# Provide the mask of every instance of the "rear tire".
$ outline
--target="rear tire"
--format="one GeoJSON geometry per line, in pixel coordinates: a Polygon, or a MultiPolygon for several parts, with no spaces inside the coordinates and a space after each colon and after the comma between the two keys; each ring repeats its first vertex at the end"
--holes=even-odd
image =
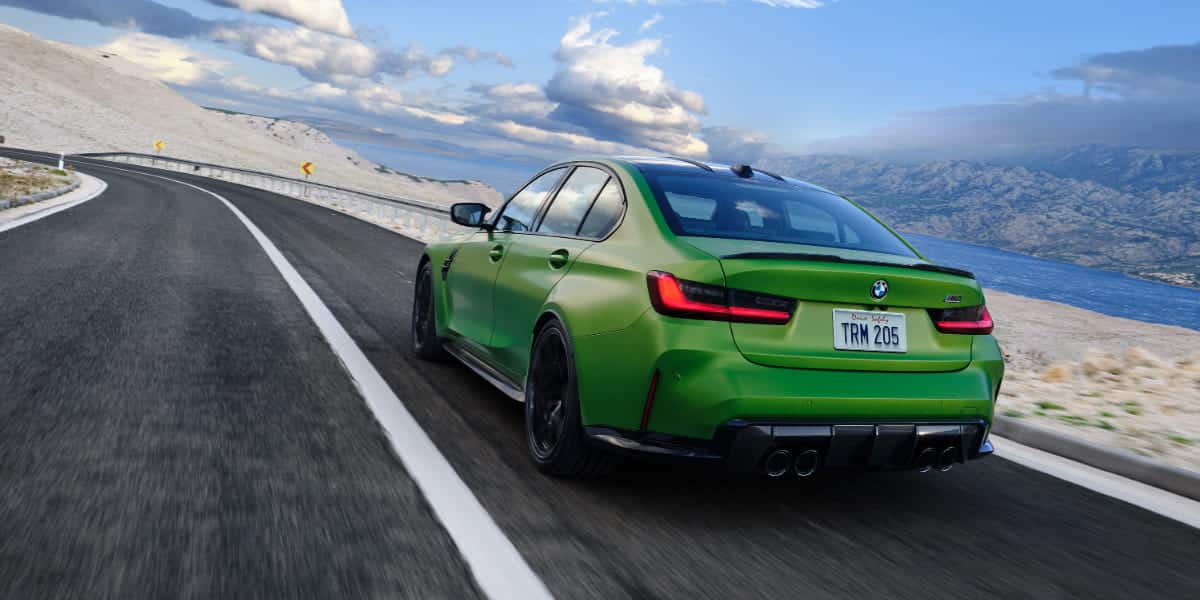
{"type": "Polygon", "coordinates": [[[581,423],[576,374],[571,343],[562,325],[556,321],[550,321],[538,332],[532,350],[525,397],[526,435],[529,452],[539,470],[552,476],[588,478],[597,477],[610,472],[614,463],[612,457],[593,447],[584,432],[581,423]]]}
{"type": "Polygon", "coordinates": [[[411,324],[412,347],[415,354],[420,358],[431,361],[442,361],[447,359],[449,355],[444,349],[441,340],[437,337],[436,324],[436,307],[433,300],[433,287],[432,270],[429,262],[425,262],[420,268],[415,282],[411,324]]]}

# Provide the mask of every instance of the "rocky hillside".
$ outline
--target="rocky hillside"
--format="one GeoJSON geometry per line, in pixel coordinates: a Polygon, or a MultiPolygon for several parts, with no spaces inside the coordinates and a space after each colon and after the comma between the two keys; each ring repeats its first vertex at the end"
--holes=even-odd
{"type": "Polygon", "coordinates": [[[444,203],[463,201],[499,202],[500,194],[482,183],[410,177],[363,159],[308,125],[270,118],[207,110],[193,103],[139,67],[111,52],[48,41],[11,27],[0,25],[0,131],[9,146],[49,151],[80,152],[124,151],[151,152],[154,139],[166,141],[165,155],[276,173],[293,177],[300,176],[299,164],[307,160],[316,164],[315,181],[378,193],[444,203]]]}
{"type": "Polygon", "coordinates": [[[763,166],[831,188],[864,204],[900,229],[986,245],[1187,285],[1200,287],[1200,174],[1187,159],[1155,160],[1134,152],[1113,152],[1126,160],[1102,160],[1081,150],[1044,162],[1061,174],[1019,166],[997,166],[964,161],[940,161],[911,166],[846,156],[814,155],[776,159],[763,166]],[[1097,179],[1084,179],[1062,176],[1073,173],[1097,179]]]}

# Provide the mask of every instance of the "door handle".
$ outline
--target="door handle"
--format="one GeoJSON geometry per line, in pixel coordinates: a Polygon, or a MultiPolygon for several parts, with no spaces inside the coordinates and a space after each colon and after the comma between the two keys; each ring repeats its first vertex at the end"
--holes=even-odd
{"type": "Polygon", "coordinates": [[[548,261],[551,268],[557,269],[566,265],[569,259],[569,254],[567,250],[563,249],[559,249],[551,253],[548,258],[548,261]]]}
{"type": "Polygon", "coordinates": [[[504,251],[504,247],[501,245],[497,245],[492,247],[488,254],[489,258],[491,262],[498,262],[503,257],[504,251]]]}

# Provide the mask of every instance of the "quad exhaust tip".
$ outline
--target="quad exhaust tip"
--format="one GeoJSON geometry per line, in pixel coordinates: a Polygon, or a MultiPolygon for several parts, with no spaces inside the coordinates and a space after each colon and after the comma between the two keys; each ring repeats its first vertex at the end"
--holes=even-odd
{"type": "Polygon", "coordinates": [[[941,472],[946,472],[951,470],[958,459],[959,451],[957,447],[953,446],[949,446],[940,453],[937,463],[937,469],[941,472]]]}
{"type": "Polygon", "coordinates": [[[918,471],[922,473],[929,472],[938,460],[938,453],[936,449],[932,448],[926,448],[920,452],[916,460],[916,464],[918,471]]]}
{"type": "Polygon", "coordinates": [[[764,471],[767,476],[771,478],[778,478],[788,473],[792,465],[792,455],[791,451],[779,449],[768,454],[764,463],[764,471]]]}
{"type": "Polygon", "coordinates": [[[797,476],[803,478],[811,476],[818,470],[820,463],[820,456],[817,450],[811,449],[800,452],[797,456],[794,463],[794,471],[797,476]]]}

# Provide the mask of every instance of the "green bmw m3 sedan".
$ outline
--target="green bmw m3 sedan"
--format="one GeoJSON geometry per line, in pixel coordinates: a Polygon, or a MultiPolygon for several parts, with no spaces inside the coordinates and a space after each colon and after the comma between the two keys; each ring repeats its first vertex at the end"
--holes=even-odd
{"type": "Polygon", "coordinates": [[[1004,367],[980,286],[971,273],[930,263],[890,228],[852,202],[820,187],[743,165],[727,166],[677,158],[585,158],[557,163],[537,174],[492,215],[485,204],[454,204],[451,220],[476,230],[460,239],[428,245],[419,263],[412,314],[412,345],[422,359],[456,358],[511,398],[524,402],[528,452],[541,471],[562,477],[605,473],[617,455],[655,455],[721,463],[733,471],[804,477],[824,469],[944,469],[992,453],[988,433],[1004,367]]]}

